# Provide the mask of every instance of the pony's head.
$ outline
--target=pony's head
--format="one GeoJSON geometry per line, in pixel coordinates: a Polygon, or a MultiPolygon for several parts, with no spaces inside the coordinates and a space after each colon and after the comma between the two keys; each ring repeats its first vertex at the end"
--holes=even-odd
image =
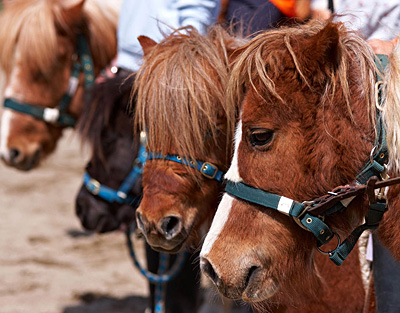
{"type": "Polygon", "coordinates": [[[22,170],[28,170],[36,166],[41,160],[55,149],[57,141],[61,137],[63,126],[57,120],[57,110],[43,110],[43,120],[15,109],[15,106],[25,106],[31,112],[37,112],[46,108],[54,108],[64,106],[65,95],[71,90],[71,99],[65,112],[68,116],[68,120],[74,120],[79,116],[82,105],[83,88],[88,81],[94,81],[94,75],[84,77],[82,71],[87,70],[96,74],[109,63],[116,52],[116,27],[117,15],[113,9],[104,7],[92,1],[79,0],[70,5],[68,1],[39,0],[41,1],[22,0],[9,3],[1,13],[0,18],[1,27],[0,32],[0,69],[5,73],[4,98],[13,105],[13,110],[4,107],[1,124],[0,143],[0,156],[7,164],[22,170]],[[83,64],[82,58],[77,56],[78,36],[85,38],[93,59],[93,64],[83,65],[92,69],[83,68],[74,85],[71,80],[74,64],[83,64]]]}
{"type": "MultiPolygon", "coordinates": [[[[253,39],[243,50],[235,62],[228,88],[229,102],[242,103],[241,118],[236,130],[234,156],[229,170],[225,177],[230,181],[243,183],[259,189],[301,202],[319,197],[338,186],[352,183],[358,173],[369,158],[375,140],[375,83],[377,70],[371,49],[356,35],[346,30],[342,24],[315,22],[307,25],[264,32],[253,39]]],[[[202,270],[209,276],[224,295],[256,302],[276,297],[280,303],[286,303],[292,299],[305,299],[318,288],[319,278],[314,262],[316,243],[314,236],[300,226],[290,217],[279,212],[238,199],[228,194],[224,194],[201,252],[202,270]]],[[[367,207],[355,200],[341,213],[336,213],[325,218],[325,223],[342,238],[346,238],[350,231],[361,223],[367,207]]],[[[336,242],[332,242],[333,246],[321,248],[327,250],[335,247],[336,242]]]]}
{"type": "MultiPolygon", "coordinates": [[[[83,139],[89,142],[92,148],[92,156],[86,168],[85,181],[76,198],[76,212],[82,224],[86,229],[98,232],[105,232],[129,226],[135,220],[135,209],[126,201],[116,201],[113,196],[117,197],[117,192],[132,170],[134,161],[138,153],[139,141],[134,135],[133,127],[131,122],[132,116],[128,114],[128,105],[133,76],[126,80],[124,75],[118,74],[115,78],[109,79],[102,83],[96,85],[90,92],[90,100],[84,107],[79,122],[79,130],[83,139]],[[100,188],[110,188],[113,192],[107,192],[107,197],[101,197],[100,188]]],[[[139,197],[141,193],[141,179],[139,177],[125,194],[129,197],[139,197]]]]}
{"type": "Polygon", "coordinates": [[[149,159],[145,166],[143,176],[143,198],[137,212],[137,221],[149,244],[154,248],[162,251],[177,252],[187,243],[197,242],[201,225],[212,217],[219,199],[220,183],[205,173],[202,175],[201,169],[217,168],[222,171],[226,171],[230,147],[230,136],[235,117],[235,107],[226,106],[224,89],[228,78],[228,44],[234,45],[234,40],[220,27],[213,28],[207,36],[202,36],[194,28],[188,27],[176,31],[158,44],[146,37],[140,38],[145,54],[144,64],[138,72],[135,84],[137,99],[137,119],[148,135],[148,151],[152,153],[186,161],[195,167],[199,164],[199,171],[183,164],[158,158],[149,159]]]}

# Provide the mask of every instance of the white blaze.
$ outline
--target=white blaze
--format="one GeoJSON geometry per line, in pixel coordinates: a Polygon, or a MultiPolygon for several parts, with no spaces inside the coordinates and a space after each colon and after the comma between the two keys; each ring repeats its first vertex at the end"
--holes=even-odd
{"type": "Polygon", "coordinates": [[[233,198],[229,194],[225,193],[218,207],[217,211],[215,215],[210,229],[205,239],[200,255],[201,257],[205,257],[211,250],[214,243],[218,238],[225,224],[228,219],[229,215],[232,205],[233,198]]]}
{"type": "Polygon", "coordinates": [[[9,160],[9,151],[7,147],[10,129],[10,126],[12,117],[12,113],[9,109],[4,109],[1,120],[0,139],[0,157],[7,159],[5,160],[9,160]]]}
{"type": "MultiPolygon", "coordinates": [[[[232,207],[233,197],[226,193],[225,193],[218,207],[217,211],[215,215],[210,229],[205,239],[200,255],[202,257],[206,257],[211,250],[213,245],[218,238],[228,219],[232,207]]],[[[225,175],[225,178],[235,182],[243,181],[239,174],[238,165],[238,149],[241,141],[242,135],[242,121],[240,120],[237,126],[235,134],[235,146],[233,158],[230,167],[228,171],[225,175]]]]}
{"type": "Polygon", "coordinates": [[[235,142],[234,153],[230,168],[229,169],[225,175],[225,178],[234,182],[239,182],[243,181],[239,174],[238,163],[238,149],[241,141],[242,135],[242,121],[240,120],[237,126],[235,134],[235,138],[234,140],[235,142]]]}

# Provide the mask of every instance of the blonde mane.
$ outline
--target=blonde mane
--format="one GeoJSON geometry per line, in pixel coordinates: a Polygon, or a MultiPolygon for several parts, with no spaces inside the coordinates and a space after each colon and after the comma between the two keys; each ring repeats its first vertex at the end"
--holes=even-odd
{"type": "MultiPolygon", "coordinates": [[[[48,73],[56,60],[58,46],[57,45],[57,32],[56,25],[60,28],[68,35],[73,35],[75,30],[68,27],[63,17],[61,1],[49,0],[17,0],[6,7],[0,14],[0,40],[2,47],[0,50],[0,67],[4,70],[6,74],[9,74],[14,63],[16,47],[18,47],[23,67],[28,70],[39,70],[43,73],[48,73]],[[32,38],[36,39],[36,44],[32,44],[32,38]]],[[[87,0],[84,6],[82,21],[82,31],[90,41],[90,46],[95,65],[99,68],[105,67],[116,54],[116,31],[118,16],[117,12],[110,7],[106,7],[97,3],[93,0],[87,0]]]]}
{"type": "Polygon", "coordinates": [[[393,52],[389,57],[389,65],[385,73],[386,97],[383,106],[383,121],[384,119],[387,135],[387,142],[389,150],[389,167],[395,174],[400,175],[400,47],[398,43],[393,52]]]}
{"type": "Polygon", "coordinates": [[[189,158],[194,158],[200,154],[204,156],[206,135],[209,134],[216,142],[218,132],[227,131],[229,142],[235,121],[236,106],[226,106],[225,97],[225,87],[228,81],[229,65],[228,48],[235,48],[238,43],[219,26],[214,26],[209,32],[207,36],[200,35],[195,29],[188,27],[179,29],[155,46],[145,58],[144,63],[137,74],[135,83],[136,105],[136,120],[140,125],[140,127],[148,132],[148,147],[150,151],[160,152],[164,154],[171,152],[171,146],[178,151],[174,151],[189,158]],[[220,129],[217,124],[217,117],[226,121],[227,129],[220,129]]]}

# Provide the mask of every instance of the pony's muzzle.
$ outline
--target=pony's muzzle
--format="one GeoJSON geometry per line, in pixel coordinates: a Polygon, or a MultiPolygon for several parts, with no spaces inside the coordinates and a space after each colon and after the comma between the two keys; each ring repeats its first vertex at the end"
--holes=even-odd
{"type": "Polygon", "coordinates": [[[155,224],[149,222],[143,214],[141,214],[140,210],[136,210],[136,215],[137,223],[139,228],[145,235],[149,235],[151,233],[156,233],[163,238],[167,240],[171,240],[178,236],[183,230],[183,225],[182,218],[174,215],[163,217],[155,224]]]}
{"type": "Polygon", "coordinates": [[[248,264],[245,268],[239,269],[238,273],[235,274],[232,272],[224,277],[221,275],[219,275],[217,271],[210,261],[205,257],[200,257],[200,266],[202,271],[215,285],[218,289],[221,294],[228,298],[236,300],[241,299],[249,301],[253,301],[256,299],[250,299],[255,292],[254,289],[257,289],[257,287],[260,283],[259,279],[262,274],[263,269],[259,266],[254,265],[250,266],[248,264]]]}
{"type": "Polygon", "coordinates": [[[34,153],[30,154],[30,155],[22,152],[22,151],[17,148],[10,148],[7,154],[0,156],[7,165],[12,166],[20,170],[27,171],[33,168],[38,164],[40,159],[41,150],[40,148],[35,150],[34,153]]]}

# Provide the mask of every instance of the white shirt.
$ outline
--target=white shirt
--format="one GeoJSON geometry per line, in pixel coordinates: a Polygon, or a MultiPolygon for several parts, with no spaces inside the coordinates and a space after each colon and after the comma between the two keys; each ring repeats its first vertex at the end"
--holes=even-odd
{"type": "MultiPolygon", "coordinates": [[[[344,16],[338,16],[333,20],[344,22],[347,27],[351,29],[360,31],[362,35],[366,40],[373,39],[389,40],[398,36],[400,32],[400,0],[334,0],[334,7],[335,13],[344,16]]],[[[311,5],[313,9],[320,9],[327,8],[328,0],[312,0],[311,5]]]]}
{"type": "Polygon", "coordinates": [[[140,66],[143,53],[137,37],[141,35],[145,35],[158,42],[164,38],[162,31],[167,34],[171,32],[171,27],[176,28],[184,26],[191,25],[197,29],[200,33],[205,34],[208,26],[216,22],[220,7],[220,0],[124,0],[121,7],[118,29],[118,49],[117,66],[133,71],[137,71],[140,66]]]}

